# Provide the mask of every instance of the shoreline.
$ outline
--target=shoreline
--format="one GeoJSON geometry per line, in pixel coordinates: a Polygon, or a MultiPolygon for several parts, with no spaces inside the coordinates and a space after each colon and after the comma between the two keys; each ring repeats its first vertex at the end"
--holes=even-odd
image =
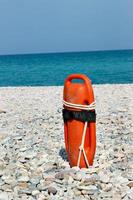
{"type": "MultiPolygon", "coordinates": [[[[50,88],[55,87],[62,87],[65,85],[46,85],[42,86],[0,86],[0,89],[7,88],[41,88],[52,87],[50,88]]],[[[92,84],[92,86],[102,86],[106,85],[104,86],[108,85],[111,86],[109,85],[116,86],[117,85],[122,86],[129,85],[133,85],[133,83],[102,83],[104,84],[98,83],[100,84],[92,84]]]]}

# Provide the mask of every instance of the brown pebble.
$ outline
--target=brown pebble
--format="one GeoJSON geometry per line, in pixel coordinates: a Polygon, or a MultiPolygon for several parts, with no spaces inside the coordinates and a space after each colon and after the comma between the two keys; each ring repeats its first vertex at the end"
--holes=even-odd
{"type": "Polygon", "coordinates": [[[96,178],[92,177],[88,178],[85,178],[84,183],[87,184],[94,184],[96,182],[96,178]]]}
{"type": "Polygon", "coordinates": [[[25,189],[28,188],[28,183],[26,182],[22,182],[18,183],[18,185],[21,189],[25,189]]]}
{"type": "Polygon", "coordinates": [[[52,187],[48,187],[48,193],[50,196],[51,192],[54,196],[57,192],[56,188],[52,187]]]}
{"type": "Polygon", "coordinates": [[[62,172],[60,172],[56,174],[55,177],[56,178],[60,180],[63,180],[64,178],[64,173],[62,172]]]}
{"type": "Polygon", "coordinates": [[[129,182],[127,186],[131,188],[133,187],[133,182],[130,182],[130,184],[129,182]]]}

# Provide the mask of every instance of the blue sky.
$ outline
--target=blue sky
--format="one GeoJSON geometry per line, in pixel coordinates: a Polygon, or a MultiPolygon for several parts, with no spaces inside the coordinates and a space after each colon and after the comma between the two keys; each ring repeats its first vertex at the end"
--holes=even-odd
{"type": "Polygon", "coordinates": [[[83,51],[99,50],[122,49],[133,49],[133,0],[0,0],[0,54],[10,54],[31,53],[48,52],[83,51]]]}

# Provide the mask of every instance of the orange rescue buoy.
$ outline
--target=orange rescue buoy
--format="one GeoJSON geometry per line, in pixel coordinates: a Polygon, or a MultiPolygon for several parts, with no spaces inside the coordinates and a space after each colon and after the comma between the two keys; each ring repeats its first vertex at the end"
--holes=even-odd
{"type": "Polygon", "coordinates": [[[93,90],[90,79],[89,80],[87,76],[80,74],[74,74],[67,77],[64,84],[63,105],[64,133],[66,150],[69,162],[71,167],[76,166],[80,167],[81,168],[85,168],[90,166],[93,165],[93,161],[95,153],[96,145],[96,123],[95,104],[93,90]],[[74,79],[82,79],[84,83],[76,83],[71,81],[74,79]]]}

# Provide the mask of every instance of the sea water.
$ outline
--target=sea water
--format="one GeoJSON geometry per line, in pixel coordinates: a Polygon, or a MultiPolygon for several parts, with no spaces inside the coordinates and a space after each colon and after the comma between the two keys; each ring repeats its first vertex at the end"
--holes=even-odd
{"type": "Polygon", "coordinates": [[[8,55],[0,56],[0,86],[43,86],[64,85],[64,79],[69,75],[75,73],[80,73],[85,74],[91,79],[93,84],[118,83],[133,83],[133,50],[122,50],[120,51],[98,51],[88,52],[66,53],[60,53],[38,54],[16,55],[8,55]]]}

